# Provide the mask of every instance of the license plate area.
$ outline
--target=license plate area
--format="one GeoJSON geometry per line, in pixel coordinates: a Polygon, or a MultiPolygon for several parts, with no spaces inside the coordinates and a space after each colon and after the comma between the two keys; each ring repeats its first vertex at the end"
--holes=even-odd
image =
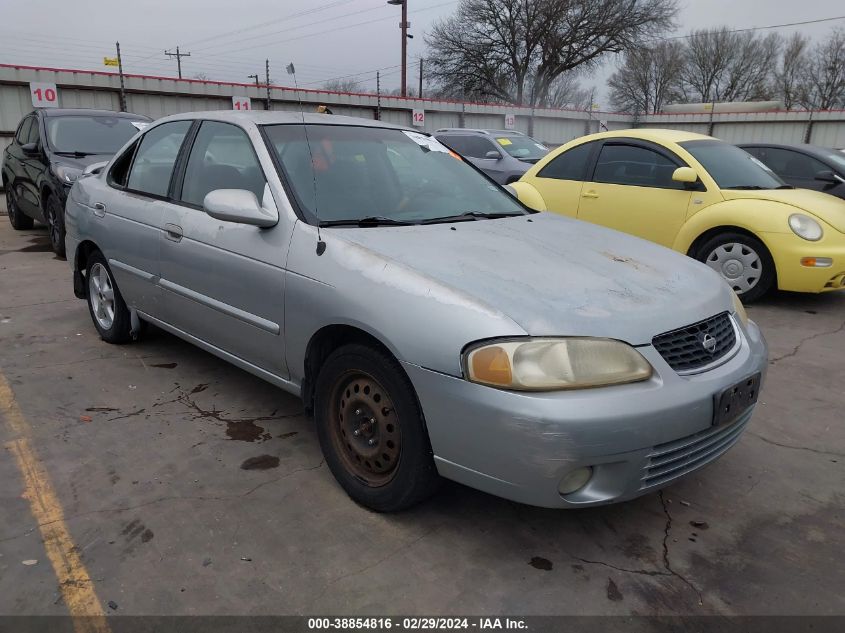
{"type": "Polygon", "coordinates": [[[713,427],[724,426],[732,423],[757,402],[762,374],[756,373],[715,395],[713,427]]]}

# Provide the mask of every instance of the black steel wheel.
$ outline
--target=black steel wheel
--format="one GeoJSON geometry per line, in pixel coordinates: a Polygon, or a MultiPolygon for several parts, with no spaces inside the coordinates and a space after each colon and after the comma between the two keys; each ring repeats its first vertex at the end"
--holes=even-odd
{"type": "Polygon", "coordinates": [[[19,208],[10,183],[6,183],[5,187],[6,193],[6,205],[10,223],[15,230],[28,230],[33,228],[34,220],[30,217],[25,215],[19,208]]]}
{"type": "Polygon", "coordinates": [[[60,257],[65,257],[65,233],[64,210],[57,200],[56,196],[50,195],[47,199],[45,204],[44,213],[48,226],[50,239],[52,248],[55,254],[60,257]]]}

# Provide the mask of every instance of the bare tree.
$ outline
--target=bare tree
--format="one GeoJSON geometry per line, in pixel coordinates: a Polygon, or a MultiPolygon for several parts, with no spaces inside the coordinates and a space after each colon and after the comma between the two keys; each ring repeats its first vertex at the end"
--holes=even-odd
{"type": "Polygon", "coordinates": [[[780,46],[780,37],[775,33],[760,37],[753,32],[735,33],[722,26],[721,28],[695,31],[688,37],[681,88],[687,101],[711,102],[757,100],[771,98],[773,91],[771,70],[775,67],[780,46]]]}
{"type": "Polygon", "coordinates": [[[803,105],[803,99],[808,93],[809,88],[808,77],[808,60],[809,39],[798,33],[796,33],[786,41],[782,49],[780,63],[774,73],[774,86],[776,96],[783,101],[787,109],[793,109],[797,106],[803,105]]]}
{"type": "Polygon", "coordinates": [[[826,110],[845,105],[845,32],[841,29],[835,29],[826,41],[820,43],[809,53],[806,65],[807,85],[801,99],[805,106],[809,108],[826,110]]]}
{"type": "Polygon", "coordinates": [[[193,75],[192,78],[197,80],[208,81],[210,78],[206,73],[202,72],[198,72],[193,75]]]}
{"type": "Polygon", "coordinates": [[[487,97],[499,101],[520,105],[548,103],[556,79],[568,71],[593,67],[604,54],[635,48],[671,27],[677,11],[677,0],[462,0],[456,13],[436,24],[426,39],[429,50],[429,78],[439,85],[438,93],[456,96],[487,97]]]}
{"type": "Polygon", "coordinates": [[[563,108],[577,110],[584,110],[589,107],[591,100],[591,91],[582,87],[579,81],[576,73],[564,73],[553,81],[546,95],[544,100],[536,104],[541,107],[558,108],[563,108]]]}
{"type": "Polygon", "coordinates": [[[621,66],[610,78],[608,82],[611,104],[617,109],[634,113],[647,114],[661,111],[663,106],[679,98],[680,93],[679,88],[684,67],[684,45],[678,41],[662,41],[650,47],[643,47],[626,52],[621,66]]]}
{"type": "Polygon", "coordinates": [[[349,78],[343,79],[334,79],[326,81],[321,88],[328,91],[350,93],[361,92],[361,84],[357,80],[349,78]]]}

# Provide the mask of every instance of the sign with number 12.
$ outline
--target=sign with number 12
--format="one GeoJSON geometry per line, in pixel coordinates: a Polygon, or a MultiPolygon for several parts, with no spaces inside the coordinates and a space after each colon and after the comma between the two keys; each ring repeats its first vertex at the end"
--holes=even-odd
{"type": "Polygon", "coordinates": [[[414,126],[421,127],[425,127],[425,114],[424,110],[416,109],[412,109],[412,122],[414,126]]]}
{"type": "Polygon", "coordinates": [[[45,83],[31,82],[30,85],[31,98],[33,107],[38,108],[54,108],[58,107],[58,91],[55,83],[45,83]]]}
{"type": "Polygon", "coordinates": [[[248,97],[244,97],[232,96],[232,110],[247,111],[251,110],[251,99],[248,97]]]}

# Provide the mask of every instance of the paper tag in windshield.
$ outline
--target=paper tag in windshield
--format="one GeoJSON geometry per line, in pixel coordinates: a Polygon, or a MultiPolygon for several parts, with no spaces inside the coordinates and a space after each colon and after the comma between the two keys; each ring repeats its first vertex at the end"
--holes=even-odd
{"type": "Polygon", "coordinates": [[[498,143],[503,146],[507,146],[513,144],[511,143],[513,142],[506,138],[497,138],[498,143]]]}
{"type": "Polygon", "coordinates": [[[148,127],[149,126],[149,122],[143,121],[131,121],[131,123],[138,131],[142,131],[148,127]]]}
{"type": "Polygon", "coordinates": [[[450,153],[450,150],[434,138],[423,134],[411,131],[402,131],[405,135],[426,150],[446,153],[450,153]]]}

